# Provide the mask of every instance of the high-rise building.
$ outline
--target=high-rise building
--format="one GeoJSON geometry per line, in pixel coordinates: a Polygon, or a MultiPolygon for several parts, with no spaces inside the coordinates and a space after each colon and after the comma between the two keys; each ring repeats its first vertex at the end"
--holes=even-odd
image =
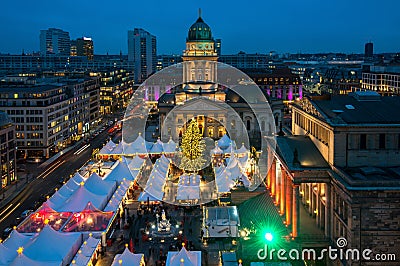
{"type": "Polygon", "coordinates": [[[365,44],[365,59],[369,59],[373,57],[373,43],[371,42],[369,42],[365,44]]]}
{"type": "Polygon", "coordinates": [[[78,38],[76,41],[76,48],[77,56],[86,56],[88,60],[93,60],[94,48],[93,41],[91,38],[83,37],[82,38],[78,38]]]}
{"type": "Polygon", "coordinates": [[[70,55],[70,47],[71,45],[69,33],[60,29],[52,28],[48,28],[50,29],[40,31],[40,51],[42,55],[70,55]]]}
{"type": "Polygon", "coordinates": [[[146,78],[156,71],[157,62],[156,43],[156,37],[148,32],[140,28],[136,28],[132,31],[128,31],[128,61],[134,62],[134,75],[135,83],[139,83],[143,82],[146,78]]]}
{"type": "Polygon", "coordinates": [[[0,111],[0,147],[1,145],[0,154],[1,159],[0,164],[0,173],[1,183],[0,188],[3,188],[7,186],[12,182],[16,180],[16,157],[15,134],[15,127],[11,120],[5,112],[0,111]]]}

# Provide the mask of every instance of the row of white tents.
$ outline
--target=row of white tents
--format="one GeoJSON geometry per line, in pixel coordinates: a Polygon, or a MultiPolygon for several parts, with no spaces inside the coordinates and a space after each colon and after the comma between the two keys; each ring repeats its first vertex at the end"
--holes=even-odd
{"type": "MultiPolygon", "coordinates": [[[[178,144],[171,138],[168,142],[164,143],[159,139],[154,143],[146,141],[140,133],[137,138],[133,142],[129,143],[121,142],[117,145],[111,140],[105,144],[99,152],[100,155],[123,155],[130,156],[140,154],[170,154],[178,152],[178,144]]],[[[243,145],[237,149],[235,141],[230,139],[226,134],[222,138],[217,141],[216,146],[211,152],[213,154],[231,154],[231,153],[243,155],[247,154],[250,151],[243,145]]]]}
{"type": "MultiPolygon", "coordinates": [[[[87,179],[77,173],[57,191],[34,213],[28,216],[20,225],[30,222],[36,225],[37,221],[36,217],[42,217],[44,211],[52,210],[48,216],[63,215],[68,215],[67,219],[71,221],[86,211],[94,210],[94,212],[107,214],[115,216],[128,189],[139,173],[144,164],[144,159],[134,158],[129,161],[125,160],[118,161],[111,167],[111,171],[103,178],[93,172],[87,179]]],[[[95,231],[89,232],[70,232],[64,231],[62,225],[58,231],[51,226],[48,219],[42,220],[42,225],[37,231],[24,233],[14,229],[9,236],[0,246],[0,266],[7,265],[17,266],[36,265],[55,265],[59,266],[70,265],[87,265],[94,255],[101,242],[99,237],[108,230],[113,218],[105,220],[107,224],[102,227],[100,232],[95,231]]]]}

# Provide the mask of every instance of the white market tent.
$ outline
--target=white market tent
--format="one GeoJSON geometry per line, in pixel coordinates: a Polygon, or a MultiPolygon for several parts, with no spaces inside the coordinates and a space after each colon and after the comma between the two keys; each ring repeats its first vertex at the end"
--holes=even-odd
{"type": "Polygon", "coordinates": [[[193,200],[200,199],[200,176],[198,175],[181,175],[179,179],[177,193],[176,199],[179,200],[193,200]]]}
{"type": "Polygon", "coordinates": [[[25,255],[24,254],[20,254],[14,259],[12,263],[6,265],[13,266],[55,266],[59,266],[64,265],[60,262],[53,262],[39,261],[33,260],[29,258],[25,255]]]}
{"type": "Polygon", "coordinates": [[[119,155],[123,154],[123,144],[122,146],[121,142],[112,150],[111,150],[109,154],[112,155],[119,155]]]}
{"type": "Polygon", "coordinates": [[[3,243],[4,247],[8,248],[9,250],[16,251],[19,247],[23,246],[27,243],[32,239],[32,236],[26,235],[20,233],[16,230],[14,229],[9,236],[3,243]]]}
{"type": "Polygon", "coordinates": [[[148,179],[144,190],[149,194],[159,200],[162,200],[164,193],[163,189],[168,175],[168,171],[170,162],[170,160],[163,155],[156,161],[148,179]]]}
{"type": "Polygon", "coordinates": [[[134,170],[139,170],[143,167],[145,160],[139,157],[140,156],[136,156],[131,159],[126,159],[126,160],[128,164],[129,169],[134,170]]]}
{"type": "Polygon", "coordinates": [[[223,150],[225,154],[231,154],[232,157],[236,149],[236,144],[234,140],[233,139],[225,149],[223,149],[223,150]]]}
{"type": "Polygon", "coordinates": [[[153,201],[159,201],[161,200],[154,197],[148,193],[144,191],[142,192],[141,192],[138,198],[139,203],[140,202],[153,201]]]}
{"type": "Polygon", "coordinates": [[[93,202],[91,203],[98,209],[103,210],[106,205],[108,200],[106,195],[101,195],[95,194],[89,191],[86,187],[82,185],[79,189],[77,189],[73,195],[69,198],[67,200],[62,206],[58,206],[54,209],[59,212],[64,211],[75,212],[79,212],[83,210],[89,202],[93,202]]]}
{"type": "Polygon", "coordinates": [[[128,167],[128,166],[124,159],[123,161],[118,161],[113,165],[112,170],[106,177],[105,175],[104,181],[111,182],[118,182],[118,184],[125,179],[126,180],[130,180],[130,181],[134,180],[135,177],[133,177],[131,172],[128,167]]]}
{"type": "Polygon", "coordinates": [[[145,264],[144,258],[144,254],[135,254],[129,251],[130,250],[126,247],[122,254],[116,254],[113,261],[112,266],[117,266],[121,265],[126,266],[144,266],[145,264]]]}
{"type": "Polygon", "coordinates": [[[68,234],[57,232],[48,225],[46,225],[35,238],[34,238],[25,245],[24,246],[24,254],[29,258],[38,261],[42,262],[59,263],[58,265],[68,265],[71,261],[74,255],[77,251],[82,241],[82,234],[68,234]]]}
{"type": "Polygon", "coordinates": [[[235,154],[243,154],[243,155],[249,152],[249,151],[244,145],[244,143],[242,143],[242,146],[238,149],[235,150],[235,154]]]}
{"type": "Polygon", "coordinates": [[[150,150],[149,149],[149,153],[154,154],[159,154],[163,153],[164,149],[163,148],[163,144],[159,138],[152,146],[150,150]]]}
{"type": "Polygon", "coordinates": [[[222,148],[223,149],[225,149],[230,146],[231,142],[231,140],[225,133],[218,141],[218,146],[222,148]]]}
{"type": "Polygon", "coordinates": [[[84,187],[89,191],[95,194],[99,195],[103,195],[107,197],[107,199],[110,197],[115,190],[116,186],[116,182],[112,180],[108,181],[102,179],[98,174],[94,172],[89,177],[84,184],[84,187]]]}
{"type": "Polygon", "coordinates": [[[9,248],[5,247],[3,243],[0,243],[0,265],[8,265],[14,260],[17,255],[17,251],[9,248]]]}
{"type": "Polygon", "coordinates": [[[78,252],[74,258],[73,259],[71,265],[73,266],[77,265],[78,266],[87,266],[89,264],[91,257],[87,257],[81,253],[78,252]]]}
{"type": "Polygon", "coordinates": [[[217,192],[220,193],[225,193],[230,192],[231,188],[233,188],[235,184],[235,180],[231,178],[230,172],[225,169],[226,170],[222,171],[219,175],[216,175],[216,182],[217,192]]]}
{"type": "Polygon", "coordinates": [[[170,139],[167,143],[163,143],[163,149],[164,153],[175,153],[177,151],[178,145],[177,143],[172,140],[172,138],[170,138],[170,139]]]}
{"type": "Polygon", "coordinates": [[[149,145],[142,136],[140,132],[138,136],[133,142],[123,145],[123,153],[126,155],[145,154],[147,154],[147,146],[149,146],[149,145]]]}
{"type": "Polygon", "coordinates": [[[189,251],[183,246],[181,250],[179,252],[169,251],[167,257],[166,266],[177,266],[175,265],[184,266],[201,266],[201,251],[189,251]]]}

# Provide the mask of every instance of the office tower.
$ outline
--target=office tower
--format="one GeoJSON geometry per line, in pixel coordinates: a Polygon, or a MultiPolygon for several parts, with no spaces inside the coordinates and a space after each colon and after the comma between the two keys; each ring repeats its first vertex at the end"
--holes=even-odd
{"type": "Polygon", "coordinates": [[[70,45],[71,45],[69,33],[60,29],[52,28],[48,28],[50,29],[40,31],[40,51],[42,55],[70,55],[70,45]]]}
{"type": "Polygon", "coordinates": [[[365,58],[372,58],[373,56],[373,43],[371,42],[369,42],[365,44],[365,58]]]}
{"type": "Polygon", "coordinates": [[[148,32],[140,28],[136,28],[132,31],[128,31],[128,61],[134,62],[134,75],[135,83],[141,83],[151,74],[156,71],[157,60],[156,47],[156,37],[148,32]]]}
{"type": "Polygon", "coordinates": [[[82,38],[78,38],[76,41],[76,46],[77,56],[86,56],[88,60],[93,60],[94,48],[93,41],[91,38],[83,37],[82,38]]]}

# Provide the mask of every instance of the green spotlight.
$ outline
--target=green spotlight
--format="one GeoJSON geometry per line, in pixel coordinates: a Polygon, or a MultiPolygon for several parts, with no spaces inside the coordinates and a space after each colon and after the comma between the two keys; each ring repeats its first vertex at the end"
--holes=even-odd
{"type": "Polygon", "coordinates": [[[270,242],[273,240],[273,236],[272,233],[268,232],[264,234],[266,235],[264,236],[267,241],[270,242]]]}

